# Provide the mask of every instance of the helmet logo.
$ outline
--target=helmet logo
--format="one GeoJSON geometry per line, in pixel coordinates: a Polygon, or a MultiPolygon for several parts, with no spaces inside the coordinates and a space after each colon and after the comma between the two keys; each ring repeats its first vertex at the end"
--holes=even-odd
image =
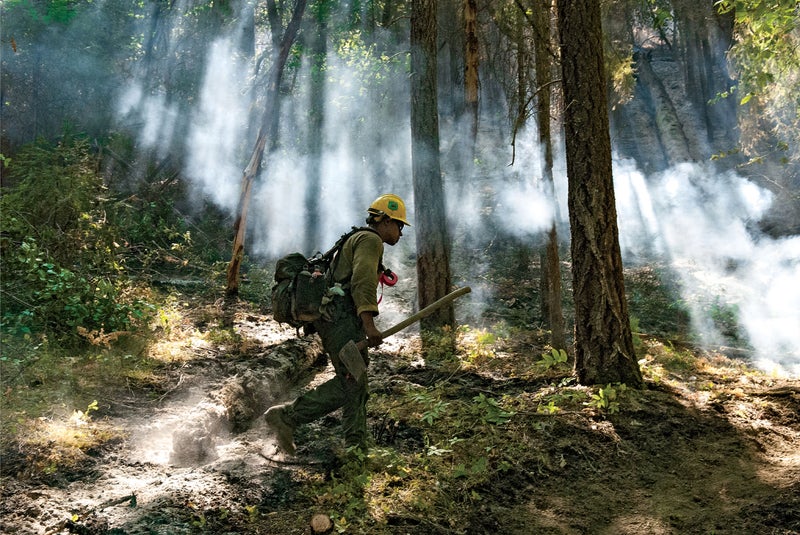
{"type": "Polygon", "coordinates": [[[399,209],[399,205],[397,201],[391,200],[389,200],[387,205],[389,210],[395,211],[399,209]]]}

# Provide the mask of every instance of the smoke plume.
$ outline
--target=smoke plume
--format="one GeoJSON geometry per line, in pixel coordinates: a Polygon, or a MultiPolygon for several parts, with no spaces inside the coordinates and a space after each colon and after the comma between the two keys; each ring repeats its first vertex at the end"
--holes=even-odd
{"type": "Polygon", "coordinates": [[[776,239],[761,232],[757,224],[771,206],[772,193],[733,172],[717,173],[711,165],[682,164],[647,178],[629,161],[616,161],[615,166],[615,183],[620,224],[620,240],[626,260],[632,262],[649,258],[664,258],[680,277],[682,298],[689,308],[694,328],[701,340],[709,344],[725,344],[725,338],[715,325],[712,316],[727,313],[734,320],[754,352],[754,364],[766,371],[778,375],[800,376],[800,284],[800,236],[776,239]]]}

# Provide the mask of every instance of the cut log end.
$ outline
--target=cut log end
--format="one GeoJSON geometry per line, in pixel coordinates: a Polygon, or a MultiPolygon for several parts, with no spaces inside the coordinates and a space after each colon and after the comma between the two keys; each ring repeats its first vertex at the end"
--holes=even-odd
{"type": "Polygon", "coordinates": [[[321,534],[330,533],[333,528],[333,523],[328,515],[324,514],[315,514],[311,519],[310,525],[311,529],[311,533],[316,534],[321,534]]]}

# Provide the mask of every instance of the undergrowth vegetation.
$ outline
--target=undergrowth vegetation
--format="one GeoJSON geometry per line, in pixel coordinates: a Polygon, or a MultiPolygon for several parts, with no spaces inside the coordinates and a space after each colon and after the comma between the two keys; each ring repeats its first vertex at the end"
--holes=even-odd
{"type": "MultiPolygon", "coordinates": [[[[0,201],[0,252],[3,272],[0,281],[0,368],[5,396],[3,425],[4,437],[9,437],[27,419],[73,409],[74,404],[86,404],[87,391],[103,384],[109,391],[146,376],[159,365],[149,348],[162,342],[164,333],[170,329],[170,279],[193,279],[200,293],[212,291],[222,274],[220,245],[225,242],[219,220],[207,211],[194,221],[178,211],[183,192],[178,179],[161,167],[145,180],[131,181],[117,175],[115,184],[137,182],[136,190],[118,189],[103,172],[105,149],[83,137],[68,132],[54,142],[41,139],[22,148],[10,158],[4,158],[3,186],[0,201]]],[[[121,151],[121,141],[116,139],[114,150],[121,151]]]]}
{"type": "MultiPolygon", "coordinates": [[[[372,533],[392,532],[392,526],[411,526],[429,533],[493,532],[490,522],[500,491],[506,500],[523,499],[516,494],[556,477],[575,477],[587,465],[596,471],[613,460],[615,448],[623,448],[614,426],[620,421],[634,421],[652,394],[628,388],[626,384],[578,385],[572,373],[573,361],[568,353],[548,346],[549,332],[533,327],[538,324],[535,283],[508,272],[510,284],[498,286],[499,299],[490,303],[486,316],[496,321],[479,327],[462,325],[455,331],[428,335],[424,372],[415,372],[413,363],[396,370],[389,381],[382,377],[368,404],[375,445],[366,458],[345,455],[346,466],[329,478],[312,475],[302,484],[304,496],[316,509],[329,512],[337,532],[372,533]]],[[[650,386],[670,388],[688,379],[711,400],[727,397],[725,383],[732,375],[754,373],[743,363],[699,357],[689,334],[688,312],[667,272],[645,267],[629,270],[627,277],[635,346],[643,374],[650,386]]],[[[497,277],[501,280],[509,263],[499,262],[497,277]]]]}
{"type": "Polygon", "coordinates": [[[179,271],[184,278],[188,273],[207,280],[218,276],[220,268],[212,263],[222,257],[216,247],[225,241],[219,236],[209,236],[210,228],[220,235],[219,225],[192,221],[176,210],[183,192],[179,181],[156,173],[133,191],[110,188],[101,171],[102,153],[85,138],[67,133],[55,143],[40,140],[22,148],[7,164],[0,207],[0,216],[3,230],[0,239],[3,266],[1,311],[3,335],[45,337],[68,343],[117,332],[142,330],[152,318],[158,302],[148,286],[179,271]]]}
{"type": "MultiPolygon", "coordinates": [[[[565,477],[583,463],[601,462],[606,443],[620,443],[613,427],[617,417],[637,413],[648,394],[627,388],[624,383],[585,387],[575,383],[567,353],[550,349],[524,359],[518,345],[527,341],[514,335],[501,338],[489,334],[490,330],[461,327],[457,336],[455,353],[426,365],[426,373],[406,371],[403,381],[397,374],[389,383],[379,378],[381,386],[370,398],[368,407],[376,445],[367,456],[344,455],[347,464],[330,478],[310,474],[301,486],[306,500],[317,509],[329,512],[337,532],[372,533],[392,532],[387,526],[414,526],[431,533],[463,533],[482,530],[481,511],[490,511],[499,488],[508,500],[516,500],[514,493],[554,476],[565,477]],[[596,443],[598,451],[583,451],[585,441],[596,443]]],[[[719,368],[685,348],[676,348],[649,337],[641,341],[643,373],[652,384],[666,383],[703,373],[731,374],[730,361],[719,361],[719,368]]],[[[724,389],[710,381],[698,386],[714,395],[724,396],[724,389]]]]}
{"type": "Polygon", "coordinates": [[[101,178],[96,171],[87,140],[65,138],[55,147],[41,141],[22,149],[9,166],[8,173],[14,186],[4,193],[0,202],[3,232],[1,245],[3,258],[2,301],[3,334],[22,335],[78,336],[78,327],[97,332],[125,331],[133,328],[149,314],[151,307],[124,278],[122,260],[118,253],[120,237],[118,229],[109,222],[109,201],[101,178]]]}

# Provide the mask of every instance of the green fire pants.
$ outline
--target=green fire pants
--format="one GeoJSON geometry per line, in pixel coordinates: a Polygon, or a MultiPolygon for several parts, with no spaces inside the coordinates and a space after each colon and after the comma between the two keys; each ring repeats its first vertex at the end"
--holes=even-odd
{"type": "MultiPolygon", "coordinates": [[[[335,377],[305,393],[294,401],[285,413],[286,417],[295,425],[310,423],[340,408],[343,410],[342,423],[346,447],[359,447],[366,452],[367,440],[366,407],[368,393],[366,372],[358,383],[348,373],[339,357],[340,351],[349,340],[359,341],[365,339],[366,335],[351,298],[349,295],[335,301],[332,321],[318,320],[313,324],[321,338],[324,350],[329,355],[336,373],[335,377]]],[[[370,361],[366,348],[362,353],[366,364],[370,361]]]]}

